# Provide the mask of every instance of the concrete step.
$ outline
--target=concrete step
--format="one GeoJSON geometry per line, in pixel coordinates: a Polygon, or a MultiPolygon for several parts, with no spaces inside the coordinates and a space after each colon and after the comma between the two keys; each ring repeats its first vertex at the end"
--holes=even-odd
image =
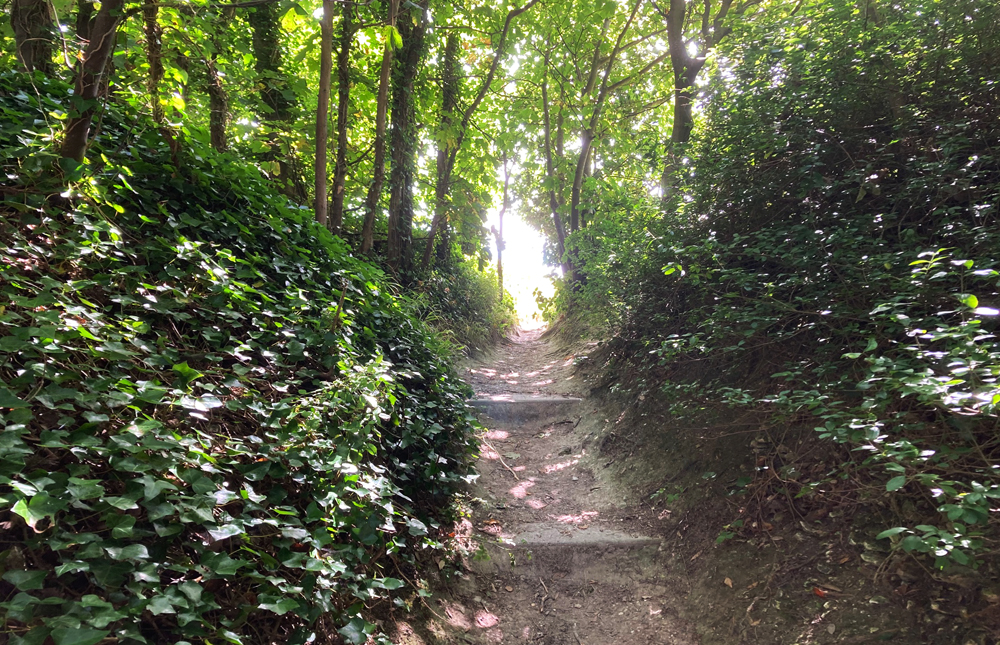
{"type": "Polygon", "coordinates": [[[547,422],[580,417],[582,399],[569,397],[518,395],[498,395],[491,397],[477,398],[466,401],[472,406],[478,409],[498,424],[543,424],[547,422]]]}
{"type": "Polygon", "coordinates": [[[501,541],[490,541],[485,544],[489,559],[476,561],[472,566],[481,574],[500,574],[515,573],[526,575],[547,577],[558,573],[569,579],[601,579],[622,584],[632,580],[656,560],[661,544],[659,539],[646,536],[636,536],[612,529],[591,528],[582,530],[560,524],[541,523],[523,525],[514,533],[501,541]]]}

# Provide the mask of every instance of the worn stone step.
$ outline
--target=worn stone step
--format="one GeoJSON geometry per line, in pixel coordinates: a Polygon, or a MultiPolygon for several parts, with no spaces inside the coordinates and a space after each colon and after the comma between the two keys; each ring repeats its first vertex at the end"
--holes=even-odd
{"type": "Polygon", "coordinates": [[[547,422],[579,417],[581,404],[584,399],[569,397],[518,395],[495,395],[497,396],[471,399],[467,403],[481,411],[492,420],[500,424],[539,424],[547,422]]]}
{"type": "Polygon", "coordinates": [[[499,542],[486,543],[489,560],[480,560],[474,566],[478,572],[495,574],[516,572],[521,574],[544,575],[560,572],[569,578],[614,580],[621,583],[633,578],[647,564],[655,559],[662,544],[661,540],[646,536],[634,536],[618,530],[591,528],[584,530],[548,523],[525,524],[499,542]]]}

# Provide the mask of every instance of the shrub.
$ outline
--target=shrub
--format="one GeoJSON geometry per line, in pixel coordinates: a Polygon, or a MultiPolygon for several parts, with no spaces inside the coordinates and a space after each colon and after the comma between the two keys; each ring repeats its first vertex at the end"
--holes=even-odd
{"type": "Polygon", "coordinates": [[[45,115],[62,111],[68,87],[40,82],[38,94],[17,74],[0,75],[1,150],[5,153],[0,280],[0,400],[0,507],[12,513],[0,529],[0,614],[13,642],[82,645],[113,637],[124,643],[202,641],[227,642],[364,642],[375,627],[365,620],[367,608],[404,586],[399,567],[419,549],[435,546],[436,525],[467,469],[473,421],[463,402],[467,390],[449,369],[446,342],[407,313],[411,307],[388,293],[382,272],[350,256],[343,244],[311,221],[309,212],[290,207],[253,169],[187,141],[179,167],[156,127],[138,116],[108,107],[92,160],[61,195],[34,180],[33,172],[48,168],[53,155],[45,115]]]}

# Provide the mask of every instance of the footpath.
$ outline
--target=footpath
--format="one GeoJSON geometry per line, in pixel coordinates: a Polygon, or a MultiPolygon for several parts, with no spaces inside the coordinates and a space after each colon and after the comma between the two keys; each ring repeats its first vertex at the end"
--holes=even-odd
{"type": "Polygon", "coordinates": [[[697,643],[693,630],[676,615],[677,598],[666,575],[662,541],[642,533],[637,511],[618,504],[594,475],[593,450],[576,430],[588,409],[584,384],[574,381],[573,356],[561,354],[534,331],[526,331],[500,350],[489,364],[470,368],[467,377],[477,394],[472,403],[481,410],[487,430],[483,438],[475,505],[457,536],[469,553],[463,574],[455,577],[447,592],[429,602],[438,619],[436,633],[419,635],[403,629],[396,642],[479,643],[536,643],[542,645],[687,645],[697,643]]]}

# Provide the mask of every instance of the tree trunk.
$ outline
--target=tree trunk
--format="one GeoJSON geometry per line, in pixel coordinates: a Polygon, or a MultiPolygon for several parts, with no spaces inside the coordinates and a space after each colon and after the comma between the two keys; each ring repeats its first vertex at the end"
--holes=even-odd
{"type": "Polygon", "coordinates": [[[498,215],[498,232],[496,237],[497,253],[497,269],[498,277],[499,297],[502,301],[504,293],[503,274],[503,252],[505,247],[505,243],[503,233],[503,227],[504,217],[509,206],[509,190],[510,174],[506,153],[503,156],[504,180],[502,205],[498,215]]]}
{"type": "MultiPolygon", "coordinates": [[[[586,128],[581,134],[581,150],[578,157],[575,175],[571,190],[570,233],[580,230],[580,207],[582,191],[582,187],[588,159],[590,154],[594,136],[591,128],[586,128]]],[[[592,122],[597,120],[592,118],[592,122]]],[[[595,115],[597,110],[595,107],[595,115]]]]}
{"type": "Polygon", "coordinates": [[[228,98],[220,76],[213,61],[207,61],[207,67],[210,118],[210,141],[214,149],[220,152],[227,150],[228,98]]]}
{"type": "Polygon", "coordinates": [[[146,82],[146,88],[148,93],[154,121],[160,126],[164,121],[164,113],[159,96],[159,87],[164,74],[164,69],[162,61],[162,29],[158,21],[159,6],[155,4],[145,4],[143,8],[144,29],[146,38],[146,51],[149,70],[146,82]]]}
{"type": "Polygon", "coordinates": [[[270,112],[265,120],[282,122],[289,120],[291,103],[285,94],[287,83],[281,71],[282,60],[278,9],[275,4],[267,3],[256,6],[248,15],[248,21],[252,30],[252,46],[255,63],[255,69],[261,88],[261,97],[270,112]]]}
{"type": "MultiPolygon", "coordinates": [[[[614,45],[605,63],[598,92],[594,101],[591,115],[581,134],[581,150],[578,158],[571,193],[570,220],[571,233],[580,229],[580,204],[583,182],[596,131],[599,125],[606,99],[613,89],[625,81],[619,81],[613,85],[609,84],[610,76],[619,55],[623,48],[623,42],[642,4],[642,0],[636,0],[628,17],[617,37],[614,45]]],[[[589,93],[593,87],[593,80],[596,76],[596,69],[599,58],[595,53],[590,76],[585,93],[589,93]]]]}
{"type": "Polygon", "coordinates": [[[115,44],[118,26],[123,14],[124,0],[104,0],[92,24],[92,36],[83,53],[81,63],[76,76],[73,98],[77,114],[68,120],[60,153],[62,157],[82,162],[86,154],[91,125],[102,83],[102,78],[115,44]]]}
{"type": "Polygon", "coordinates": [[[430,265],[436,235],[439,227],[448,228],[447,215],[451,181],[452,165],[449,161],[451,148],[455,143],[454,136],[455,114],[458,104],[460,88],[458,53],[459,41],[458,32],[453,30],[447,36],[443,60],[441,87],[442,96],[441,111],[441,119],[437,147],[435,198],[434,214],[423,258],[423,268],[427,269],[430,265]]]}
{"type": "MultiPolygon", "coordinates": [[[[374,226],[384,180],[385,152],[385,136],[388,93],[393,56],[393,45],[391,37],[385,46],[381,65],[376,110],[376,129],[374,147],[373,177],[366,196],[361,249],[364,254],[370,252],[373,246],[374,226]]],[[[387,25],[394,28],[399,0],[390,0],[387,25]]]]}
{"type": "Polygon", "coordinates": [[[388,229],[387,262],[396,275],[404,280],[408,279],[412,268],[413,183],[417,146],[417,123],[415,117],[414,85],[425,50],[425,37],[427,25],[424,14],[426,6],[415,5],[418,11],[415,24],[409,15],[399,21],[399,29],[403,43],[392,77],[392,93],[391,114],[392,128],[390,144],[392,164],[389,180],[390,199],[388,229]]]}
{"type": "Polygon", "coordinates": [[[235,9],[229,8],[223,8],[220,12],[215,27],[210,34],[210,40],[212,44],[211,57],[203,59],[206,68],[207,92],[209,99],[209,113],[210,141],[213,148],[221,153],[228,148],[227,129],[229,116],[228,109],[228,98],[225,86],[216,64],[220,51],[226,51],[228,47],[228,41],[224,39],[220,42],[219,34],[227,29],[235,13],[235,9]]]}
{"type": "MultiPolygon", "coordinates": [[[[690,0],[670,0],[670,10],[664,14],[667,25],[668,48],[674,77],[673,121],[670,142],[666,144],[664,169],[661,178],[661,205],[665,209],[675,186],[678,161],[683,153],[683,148],[690,139],[694,126],[692,109],[695,93],[695,83],[698,75],[706,63],[708,55],[732,30],[724,25],[734,0],[721,0],[714,18],[711,16],[712,2],[705,2],[702,8],[700,38],[698,56],[693,56],[689,50],[689,40],[684,33],[690,0]]],[[[747,3],[747,7],[757,3],[747,3]]],[[[737,12],[745,10],[745,6],[737,12]]]]}
{"type": "Polygon", "coordinates": [[[93,3],[88,0],[78,0],[77,14],[75,27],[77,38],[82,41],[89,41],[95,8],[93,3]]]}
{"type": "Polygon", "coordinates": [[[321,225],[326,226],[328,218],[327,213],[328,204],[327,197],[327,162],[329,105],[331,89],[332,61],[332,40],[333,0],[323,0],[323,15],[321,21],[321,47],[320,72],[317,113],[315,131],[315,197],[314,208],[316,219],[321,225]]]}
{"type": "MultiPolygon", "coordinates": [[[[450,182],[457,156],[472,118],[491,86],[500,63],[504,55],[507,40],[514,19],[534,6],[540,0],[530,0],[519,8],[511,9],[507,14],[493,54],[490,68],[475,97],[463,113],[455,135],[454,145],[450,145],[446,159],[447,166],[445,173],[447,180],[441,199],[436,200],[438,204],[446,202],[450,188],[450,182]]],[[[439,213],[436,209],[428,239],[423,264],[424,269],[428,268],[436,232],[446,211],[443,207],[439,213]]],[[[443,173],[439,169],[439,177],[443,173]]]]}
{"type": "MultiPolygon", "coordinates": [[[[254,7],[247,17],[252,30],[252,46],[258,83],[261,88],[261,99],[267,110],[263,120],[275,129],[287,128],[292,118],[292,101],[288,95],[290,91],[287,80],[281,69],[282,61],[279,6],[275,3],[264,3],[254,7]]],[[[279,167],[277,182],[286,196],[300,203],[305,200],[305,190],[293,160],[286,157],[284,151],[279,150],[279,137],[273,133],[268,140],[271,150],[264,156],[264,160],[277,162],[279,167]]]]}
{"type": "Polygon", "coordinates": [[[572,268],[566,255],[566,230],[560,214],[561,207],[557,194],[558,179],[555,174],[548,93],[548,71],[549,55],[547,52],[545,60],[546,71],[541,85],[543,117],[544,150],[545,158],[547,191],[550,209],[556,234],[558,259],[566,277],[572,274],[572,268]]]}
{"type": "Polygon", "coordinates": [[[55,31],[54,21],[48,0],[13,0],[10,11],[11,26],[14,33],[16,57],[25,70],[30,73],[37,69],[47,74],[52,71],[52,58],[54,46],[53,38],[55,31]]]}
{"type": "Polygon", "coordinates": [[[354,21],[354,9],[352,3],[344,3],[342,9],[342,27],[338,60],[338,105],[337,128],[337,155],[334,173],[332,206],[330,228],[335,234],[340,231],[343,221],[346,178],[347,173],[348,121],[350,102],[350,53],[356,27],[354,21]]]}

